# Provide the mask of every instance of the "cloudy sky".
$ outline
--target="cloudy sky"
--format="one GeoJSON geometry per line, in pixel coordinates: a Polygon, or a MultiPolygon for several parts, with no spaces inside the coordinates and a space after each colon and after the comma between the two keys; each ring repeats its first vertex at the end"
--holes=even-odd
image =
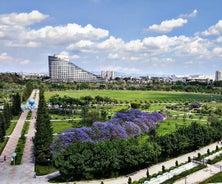
{"type": "Polygon", "coordinates": [[[46,0],[42,1],[34,0],[0,0],[0,72],[27,72],[48,73],[48,55],[59,54],[65,54],[69,56],[71,62],[91,72],[98,73],[102,70],[112,70],[127,74],[150,75],[164,75],[179,74],[183,75],[196,74],[214,74],[216,70],[222,70],[222,15],[221,10],[222,4],[222,0],[216,0],[212,1],[208,0],[137,0],[46,0]]]}

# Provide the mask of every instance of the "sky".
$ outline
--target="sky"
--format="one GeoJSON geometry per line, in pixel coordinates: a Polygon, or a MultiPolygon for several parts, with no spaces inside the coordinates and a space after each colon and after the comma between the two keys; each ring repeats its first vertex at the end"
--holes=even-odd
{"type": "Polygon", "coordinates": [[[0,72],[25,72],[44,73],[48,74],[48,55],[61,54],[68,55],[71,62],[88,71],[99,74],[101,70],[112,70],[118,73],[130,75],[154,75],[158,76],[167,75],[192,75],[196,74],[203,75],[214,75],[216,70],[222,70],[222,14],[221,12],[222,0],[217,0],[148,0],[46,0],[42,1],[36,0],[0,0],[0,72]]]}

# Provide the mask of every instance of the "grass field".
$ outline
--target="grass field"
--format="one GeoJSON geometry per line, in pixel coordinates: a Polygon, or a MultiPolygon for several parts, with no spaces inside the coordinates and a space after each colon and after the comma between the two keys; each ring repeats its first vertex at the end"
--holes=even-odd
{"type": "MultiPolygon", "coordinates": [[[[193,120],[189,120],[177,119],[168,119],[164,120],[161,124],[160,122],[158,126],[156,129],[157,134],[159,135],[163,135],[168,133],[173,132],[175,131],[177,127],[183,126],[187,126],[191,124],[192,121],[193,123],[193,120]]],[[[202,124],[206,124],[206,122],[196,120],[198,121],[195,121],[202,124]]]]}
{"type": "Polygon", "coordinates": [[[51,124],[52,122],[53,133],[59,133],[65,130],[73,127],[73,125],[68,121],[52,121],[51,124]]]}
{"type": "Polygon", "coordinates": [[[134,100],[141,101],[155,101],[153,100],[165,102],[174,101],[210,101],[212,95],[208,94],[187,93],[185,92],[175,92],[155,91],[139,91],[119,90],[74,90],[72,91],[61,91],[45,92],[45,97],[47,101],[52,95],[59,94],[61,97],[66,95],[75,98],[79,98],[85,96],[89,96],[94,97],[98,95],[104,97],[108,97],[112,99],[127,101],[136,101],[134,100]]]}

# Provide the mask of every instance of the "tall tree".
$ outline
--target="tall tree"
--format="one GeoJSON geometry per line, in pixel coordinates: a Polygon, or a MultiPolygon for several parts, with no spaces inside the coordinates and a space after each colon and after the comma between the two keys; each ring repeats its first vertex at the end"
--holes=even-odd
{"type": "Polygon", "coordinates": [[[51,145],[53,138],[53,133],[51,125],[50,118],[47,111],[46,104],[44,97],[44,93],[41,89],[40,91],[40,98],[38,108],[38,113],[36,123],[36,132],[34,142],[34,147],[35,159],[37,164],[47,164],[49,159],[51,159],[50,145],[51,145]]]}
{"type": "Polygon", "coordinates": [[[5,128],[4,121],[4,117],[2,113],[0,113],[0,142],[3,142],[4,141],[5,133],[5,128]]]}
{"type": "Polygon", "coordinates": [[[5,122],[4,125],[6,130],[7,128],[8,130],[8,126],[9,127],[12,115],[12,111],[10,105],[7,103],[4,104],[3,114],[5,122]]]}
{"type": "Polygon", "coordinates": [[[19,93],[16,93],[16,94],[12,96],[12,114],[15,115],[19,115],[21,111],[21,99],[19,93]]]}

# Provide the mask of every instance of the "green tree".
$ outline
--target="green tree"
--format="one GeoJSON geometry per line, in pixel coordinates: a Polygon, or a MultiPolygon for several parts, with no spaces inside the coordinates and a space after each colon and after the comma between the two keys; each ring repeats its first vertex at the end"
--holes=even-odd
{"type": "Polygon", "coordinates": [[[5,133],[5,128],[4,121],[4,117],[2,113],[0,113],[0,142],[3,142],[4,141],[5,133]]]}
{"type": "Polygon", "coordinates": [[[5,129],[8,129],[9,127],[12,116],[11,110],[12,111],[10,106],[7,102],[6,104],[5,102],[3,112],[4,119],[4,123],[5,129]]]}
{"type": "Polygon", "coordinates": [[[132,180],[130,176],[128,179],[128,184],[132,184],[132,180]]]}
{"type": "Polygon", "coordinates": [[[19,115],[21,112],[21,99],[19,93],[16,93],[16,94],[12,96],[12,114],[15,115],[19,115]]]}
{"type": "Polygon", "coordinates": [[[40,97],[38,109],[38,114],[36,122],[36,132],[34,142],[34,149],[35,159],[37,164],[46,164],[48,163],[48,159],[51,159],[50,145],[51,145],[53,138],[53,133],[51,125],[50,118],[47,111],[46,106],[46,102],[45,102],[43,90],[40,90],[40,97]]]}

